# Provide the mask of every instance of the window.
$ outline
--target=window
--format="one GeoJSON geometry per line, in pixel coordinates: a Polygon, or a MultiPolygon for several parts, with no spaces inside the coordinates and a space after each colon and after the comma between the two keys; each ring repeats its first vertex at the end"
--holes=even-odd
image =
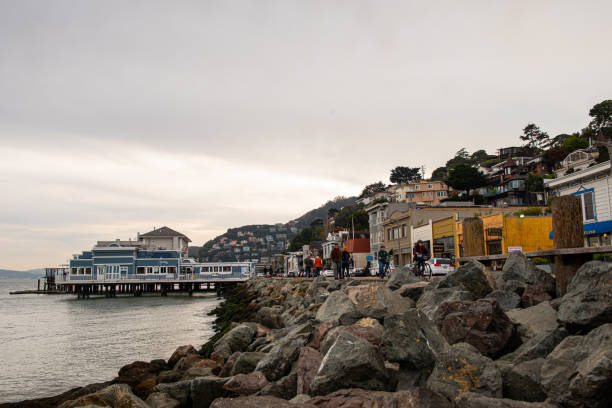
{"type": "Polygon", "coordinates": [[[153,273],[158,274],[159,274],[160,268],[161,267],[156,266],[154,267],[153,268],[153,273]]]}
{"type": "Polygon", "coordinates": [[[137,267],[137,274],[145,274],[145,267],[137,267]]]}
{"type": "Polygon", "coordinates": [[[408,225],[404,224],[402,226],[402,237],[406,237],[407,235],[407,226],[408,225]]]}
{"type": "Polygon", "coordinates": [[[387,232],[387,239],[390,240],[391,240],[391,233],[392,235],[391,229],[388,229],[387,232]]]}
{"type": "Polygon", "coordinates": [[[506,175],[510,175],[511,173],[511,167],[505,167],[504,170],[504,174],[506,175]]]}
{"type": "Polygon", "coordinates": [[[166,274],[167,272],[167,267],[166,268],[165,266],[160,268],[161,270],[161,274],[166,274]]]}
{"type": "Polygon", "coordinates": [[[146,273],[148,274],[152,274],[153,272],[153,267],[149,266],[150,267],[146,267],[146,273]]]}
{"type": "Polygon", "coordinates": [[[430,197],[433,197],[433,192],[430,191],[429,193],[430,197]]]}
{"type": "Polygon", "coordinates": [[[231,266],[223,266],[223,272],[231,272],[231,266]]]}
{"type": "Polygon", "coordinates": [[[176,274],[176,267],[172,266],[170,267],[168,267],[168,273],[174,274],[175,272],[176,274]]]}
{"type": "Polygon", "coordinates": [[[85,274],[87,275],[91,275],[92,273],[92,268],[90,267],[86,267],[85,270],[85,274]]]}
{"type": "Polygon", "coordinates": [[[72,275],[76,275],[77,273],[77,269],[78,268],[75,267],[71,268],[71,273],[72,275]]]}
{"type": "Polygon", "coordinates": [[[415,185],[414,189],[415,187],[415,190],[420,190],[420,185],[415,185]]]}
{"type": "Polygon", "coordinates": [[[79,267],[78,274],[80,275],[84,275],[85,271],[85,268],[81,267],[79,267]]]}
{"type": "Polygon", "coordinates": [[[422,197],[424,197],[428,194],[426,192],[422,192],[422,197]]]}
{"type": "Polygon", "coordinates": [[[433,187],[433,185],[432,184],[428,184],[428,187],[427,185],[428,189],[432,189],[433,187]]]}
{"type": "Polygon", "coordinates": [[[582,194],[583,216],[584,221],[595,220],[595,209],[593,195],[593,191],[589,191],[582,194]]]}
{"type": "Polygon", "coordinates": [[[127,274],[128,272],[128,267],[126,266],[120,266],[120,272],[123,274],[127,274]]]}

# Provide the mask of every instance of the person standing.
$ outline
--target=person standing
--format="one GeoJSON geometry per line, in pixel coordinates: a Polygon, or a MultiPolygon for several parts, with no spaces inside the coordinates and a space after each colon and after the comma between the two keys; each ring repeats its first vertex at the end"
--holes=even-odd
{"type": "Polygon", "coordinates": [[[349,276],[349,268],[351,257],[351,255],[346,246],[343,247],[341,265],[340,279],[348,278],[349,276]]]}
{"type": "Polygon", "coordinates": [[[315,275],[316,277],[320,276],[320,275],[322,268],[322,258],[317,254],[314,260],[315,275]]]}
{"type": "Polygon", "coordinates": [[[378,252],[379,272],[379,276],[382,280],[383,279],[385,275],[385,271],[387,267],[389,260],[389,254],[386,250],[384,245],[383,244],[378,252]]]}
{"type": "Polygon", "coordinates": [[[335,279],[339,279],[340,277],[341,259],[342,254],[339,246],[338,243],[335,243],[331,253],[331,258],[333,263],[334,269],[334,275],[335,279]]]}
{"type": "Polygon", "coordinates": [[[305,259],[304,261],[305,273],[307,278],[308,278],[312,277],[312,270],[314,263],[313,258],[312,260],[312,255],[309,253],[305,259]]]}

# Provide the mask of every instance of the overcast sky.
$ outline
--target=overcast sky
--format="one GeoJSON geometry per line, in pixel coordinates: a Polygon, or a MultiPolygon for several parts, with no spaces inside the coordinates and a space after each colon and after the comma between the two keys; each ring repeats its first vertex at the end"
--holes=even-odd
{"type": "Polygon", "coordinates": [[[579,130],[587,125],[589,107],[612,96],[611,1],[288,1],[170,1],[0,0],[0,268],[25,269],[65,263],[71,254],[91,247],[97,239],[127,238],[165,224],[186,234],[198,245],[230,228],[246,224],[286,222],[338,195],[357,195],[365,184],[381,180],[388,182],[389,169],[398,165],[425,166],[428,174],[464,146],[470,151],[516,145],[523,126],[533,121],[552,135],[579,130]]]}

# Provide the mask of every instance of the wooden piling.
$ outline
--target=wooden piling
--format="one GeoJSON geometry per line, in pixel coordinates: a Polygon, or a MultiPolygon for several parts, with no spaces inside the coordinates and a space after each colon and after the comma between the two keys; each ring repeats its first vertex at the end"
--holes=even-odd
{"type": "Polygon", "coordinates": [[[483,222],[481,218],[473,217],[463,219],[463,246],[464,252],[463,256],[480,256],[485,255],[484,234],[483,222]]]}
{"type": "MultiPolygon", "coordinates": [[[[555,249],[570,248],[584,247],[583,219],[581,201],[579,197],[570,195],[555,198],[551,203],[552,213],[553,241],[555,249]]],[[[588,260],[588,257],[581,255],[565,255],[563,256],[556,256],[554,260],[554,271],[556,279],[557,295],[562,296],[566,293],[568,284],[581,265],[588,260]]]]}

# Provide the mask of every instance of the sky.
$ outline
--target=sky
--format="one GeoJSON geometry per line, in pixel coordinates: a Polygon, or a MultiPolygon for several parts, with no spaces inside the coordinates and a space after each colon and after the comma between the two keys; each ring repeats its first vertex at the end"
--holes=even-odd
{"type": "Polygon", "coordinates": [[[497,148],[520,144],[518,137],[526,123],[534,122],[551,135],[576,131],[588,125],[590,107],[612,96],[611,1],[338,1],[330,0],[228,1],[0,0],[0,268],[23,270],[65,263],[72,254],[92,247],[96,240],[126,239],[164,225],[185,233],[197,246],[233,227],[249,224],[287,222],[339,195],[358,195],[365,184],[387,180],[394,166],[425,166],[428,175],[462,148],[495,152],[497,148]]]}

